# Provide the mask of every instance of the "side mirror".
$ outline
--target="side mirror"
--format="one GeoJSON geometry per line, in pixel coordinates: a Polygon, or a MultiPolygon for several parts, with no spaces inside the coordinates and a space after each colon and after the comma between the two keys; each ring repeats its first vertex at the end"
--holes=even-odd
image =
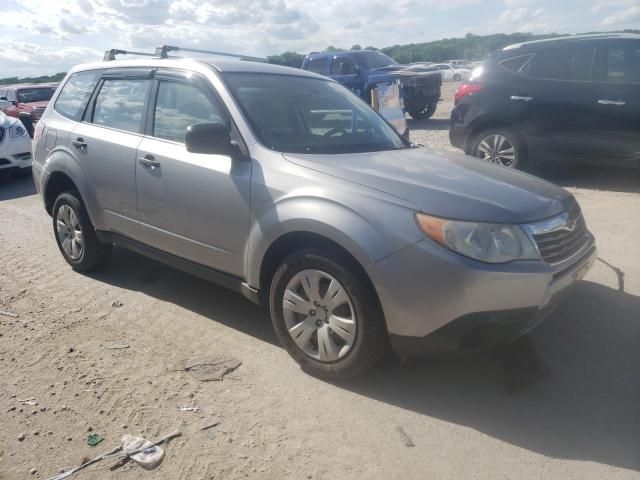
{"type": "Polygon", "coordinates": [[[188,126],[185,136],[185,145],[188,152],[203,154],[217,154],[230,155],[232,150],[230,132],[229,127],[221,123],[203,123],[188,126]]]}

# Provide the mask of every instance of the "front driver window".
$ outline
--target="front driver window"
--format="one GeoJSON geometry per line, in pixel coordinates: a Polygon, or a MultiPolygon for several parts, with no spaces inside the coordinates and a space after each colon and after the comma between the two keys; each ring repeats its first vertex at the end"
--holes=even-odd
{"type": "Polygon", "coordinates": [[[195,86],[187,84],[161,81],[159,86],[154,118],[153,136],[177,142],[184,142],[186,129],[190,125],[205,123],[225,123],[223,111],[220,105],[211,99],[195,86]]]}

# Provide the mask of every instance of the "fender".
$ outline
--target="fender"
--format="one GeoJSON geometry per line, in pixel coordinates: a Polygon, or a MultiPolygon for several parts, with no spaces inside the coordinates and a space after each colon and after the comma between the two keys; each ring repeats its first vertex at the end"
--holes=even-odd
{"type": "Polygon", "coordinates": [[[59,172],[64,174],[70,178],[76,186],[81,196],[86,208],[91,221],[95,228],[98,229],[104,224],[99,206],[96,198],[92,190],[87,183],[85,176],[78,161],[65,145],[58,145],[48,155],[44,163],[41,180],[41,192],[44,200],[46,197],[46,193],[49,182],[54,174],[59,172]]]}
{"type": "MultiPolygon", "coordinates": [[[[279,238],[287,233],[298,232],[313,233],[324,237],[338,244],[347,251],[366,269],[368,265],[418,240],[422,237],[417,228],[400,231],[394,236],[381,236],[382,229],[376,227],[356,211],[330,199],[309,195],[286,198],[276,203],[253,221],[247,246],[245,267],[247,284],[260,289],[260,273],[265,254],[270,246],[279,238]]],[[[405,215],[408,210],[398,205],[385,204],[384,208],[396,210],[402,209],[405,215]]],[[[393,218],[386,216],[390,213],[384,212],[385,218],[393,218]]]]}

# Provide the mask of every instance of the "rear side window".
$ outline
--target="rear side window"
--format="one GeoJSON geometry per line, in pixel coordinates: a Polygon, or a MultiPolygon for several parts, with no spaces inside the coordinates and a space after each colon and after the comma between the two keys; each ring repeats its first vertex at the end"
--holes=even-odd
{"type": "Polygon", "coordinates": [[[218,103],[211,100],[200,90],[192,85],[162,81],[159,85],[154,117],[154,123],[153,136],[178,142],[184,142],[186,129],[190,125],[205,123],[226,123],[222,108],[218,103]]]}
{"type": "Polygon", "coordinates": [[[145,103],[152,80],[106,79],[103,84],[96,98],[93,116],[93,123],[104,126],[135,133],[142,133],[145,103]]]}
{"type": "Polygon", "coordinates": [[[594,47],[576,47],[560,48],[538,51],[534,56],[528,66],[528,74],[532,77],[543,79],[574,81],[589,81],[591,76],[591,72],[594,56],[594,47]]]}
{"type": "Polygon", "coordinates": [[[606,49],[605,61],[604,64],[605,70],[600,78],[607,82],[618,83],[640,83],[640,46],[629,43],[627,46],[610,47],[606,49]]]}
{"type": "Polygon", "coordinates": [[[327,58],[323,57],[319,58],[313,58],[308,61],[306,69],[309,71],[320,74],[326,74],[327,58]]]}
{"type": "Polygon", "coordinates": [[[79,121],[93,92],[100,75],[100,71],[95,70],[91,71],[85,71],[72,74],[63,87],[55,102],[54,109],[55,111],[68,118],[79,121]]]}

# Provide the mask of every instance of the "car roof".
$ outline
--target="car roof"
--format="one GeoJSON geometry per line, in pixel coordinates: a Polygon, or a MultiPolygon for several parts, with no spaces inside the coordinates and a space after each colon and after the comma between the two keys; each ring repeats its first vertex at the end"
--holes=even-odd
{"type": "Polygon", "coordinates": [[[502,49],[504,51],[519,49],[533,49],[539,46],[559,46],[574,42],[601,40],[627,39],[640,40],[640,34],[628,33],[604,33],[600,34],[592,34],[576,35],[536,40],[514,44],[507,46],[502,49]]]}
{"type": "Polygon", "coordinates": [[[154,68],[159,67],[193,69],[198,70],[205,68],[212,69],[218,72],[231,73],[259,73],[289,75],[329,80],[325,77],[305,70],[297,68],[247,60],[241,60],[215,59],[209,60],[181,57],[170,57],[165,59],[159,58],[145,58],[96,62],[77,65],[71,69],[70,73],[86,70],[97,69],[106,69],[136,67],[145,67],[154,68]]]}

